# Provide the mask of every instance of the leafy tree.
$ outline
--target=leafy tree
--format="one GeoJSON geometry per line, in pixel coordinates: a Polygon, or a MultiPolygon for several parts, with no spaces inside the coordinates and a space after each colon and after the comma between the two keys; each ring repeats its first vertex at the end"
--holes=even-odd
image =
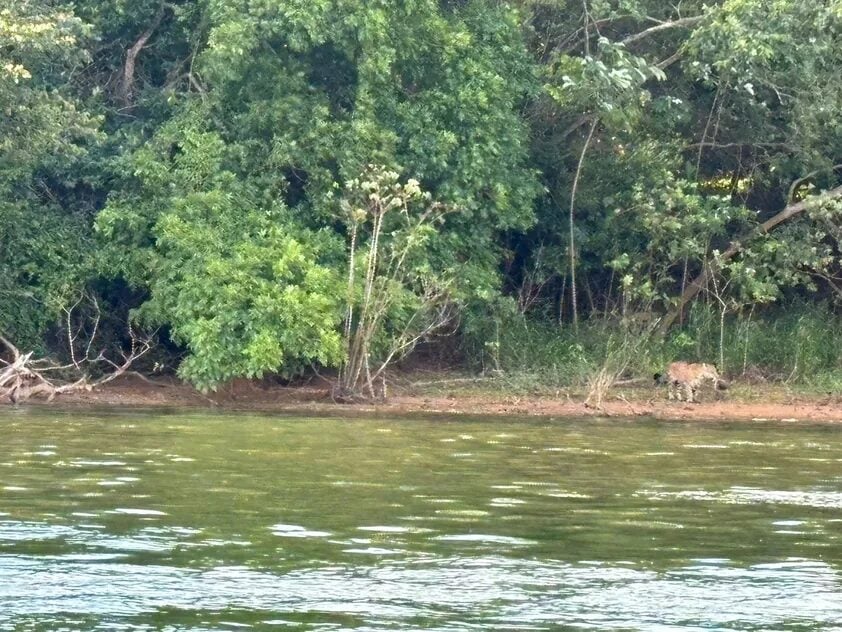
{"type": "MultiPolygon", "coordinates": [[[[344,367],[343,376],[362,376],[370,395],[383,362],[440,316],[457,310],[463,333],[476,336],[476,348],[494,348],[486,333],[525,313],[575,323],[584,318],[625,319],[644,311],[663,317],[662,332],[700,296],[723,313],[792,296],[842,297],[839,238],[842,161],[841,7],[838,0],[690,0],[675,4],[646,0],[519,0],[512,5],[481,0],[385,2],[313,0],[76,0],[25,0],[0,8],[0,332],[23,347],[62,353],[55,331],[58,316],[90,330],[90,315],[113,330],[132,313],[159,327],[187,354],[180,373],[204,389],[238,376],[291,375],[314,363],[344,367]],[[347,271],[354,273],[343,347],[342,304],[347,271]],[[422,190],[449,212],[426,215],[422,190]],[[369,194],[402,201],[403,211],[387,210],[369,194]],[[83,296],[95,307],[68,312],[83,296]],[[379,266],[404,261],[398,276],[379,266]],[[366,285],[377,300],[365,303],[366,285]]],[[[357,377],[345,386],[359,392],[357,377]]]]}
{"type": "Polygon", "coordinates": [[[183,343],[190,352],[179,373],[202,389],[211,389],[234,377],[259,377],[270,371],[292,376],[313,361],[332,366],[340,360],[338,273],[320,261],[338,248],[334,237],[296,226],[280,199],[267,204],[256,188],[224,167],[231,150],[216,133],[205,131],[194,116],[163,126],[153,142],[133,155],[132,168],[138,180],[138,193],[115,196],[97,220],[101,239],[106,245],[114,271],[133,284],[148,287],[151,299],[140,308],[140,316],[150,324],[168,326],[175,341],[183,343]],[[179,146],[178,154],[171,157],[173,145],[179,146]]]}
{"type": "Polygon", "coordinates": [[[161,217],[157,229],[161,262],[152,285],[152,299],[143,307],[152,321],[170,325],[174,339],[185,344],[191,355],[180,365],[180,374],[204,390],[236,377],[260,377],[272,371],[288,377],[298,373],[312,362],[333,366],[341,359],[337,272],[319,262],[319,237],[284,225],[283,210],[268,212],[244,205],[228,192],[215,191],[191,194],[173,202],[173,211],[161,217]]]}
{"type": "MultiPolygon", "coordinates": [[[[550,194],[540,205],[537,226],[516,242],[521,266],[531,266],[537,252],[544,261],[555,261],[555,283],[542,282],[543,291],[563,291],[562,315],[577,316],[576,292],[586,291],[591,312],[610,312],[627,305],[630,295],[641,299],[636,308],[668,310],[676,301],[680,308],[711,280],[711,273],[725,275],[728,288],[749,302],[774,300],[789,286],[811,287],[834,242],[827,232],[810,226],[810,213],[779,214],[782,208],[797,201],[813,185],[830,186],[841,149],[837,140],[838,79],[831,70],[838,65],[839,6],[832,2],[809,3],[736,0],[709,5],[682,5],[680,14],[670,5],[644,2],[586,2],[573,9],[565,3],[522,3],[528,15],[531,47],[546,76],[546,96],[533,104],[534,152],[550,194]],[[812,258],[780,256],[794,252],[820,253],[812,258]],[[783,227],[755,242],[754,236],[779,225],[783,227]],[[775,259],[761,254],[777,251],[775,259]],[[574,278],[578,266],[584,278],[574,278]]],[[[668,324],[681,310],[670,313],[668,324]]]]}
{"type": "Polygon", "coordinates": [[[279,190],[304,224],[317,227],[334,224],[340,216],[337,191],[370,163],[400,166],[399,170],[413,175],[438,200],[461,208],[448,219],[451,229],[442,232],[437,252],[480,292],[496,286],[497,231],[526,226],[531,220],[531,203],[536,190],[534,175],[526,163],[526,129],[516,109],[536,86],[519,35],[516,12],[477,1],[450,9],[430,0],[414,0],[394,7],[366,2],[283,4],[277,7],[248,3],[219,2],[202,68],[219,101],[218,117],[231,121],[231,133],[241,144],[242,164],[254,178],[262,178],[267,189],[279,190]]]}
{"type": "Polygon", "coordinates": [[[48,2],[26,1],[0,9],[0,332],[28,347],[40,345],[45,329],[86,276],[92,264],[93,253],[89,237],[89,220],[71,203],[91,147],[99,140],[97,118],[88,113],[73,93],[68,78],[88,58],[82,45],[89,28],[69,12],[55,9],[48,2]]]}
{"type": "MultiPolygon", "coordinates": [[[[517,109],[537,86],[520,38],[516,12],[477,1],[453,8],[428,0],[417,0],[396,6],[359,2],[266,4],[210,0],[199,22],[208,24],[208,44],[192,58],[192,69],[202,79],[202,89],[178,92],[171,120],[158,126],[153,136],[117,162],[122,178],[97,222],[113,273],[151,291],[151,302],[141,310],[154,322],[167,325],[190,352],[182,374],[205,388],[236,375],[256,375],[272,369],[290,374],[311,360],[338,364],[335,334],[328,334],[337,296],[328,272],[345,268],[347,254],[334,246],[347,238],[348,225],[341,204],[345,187],[372,161],[412,174],[440,201],[453,209],[442,228],[424,239],[430,269],[445,271],[461,296],[489,296],[499,288],[499,232],[529,224],[536,187],[534,172],[527,166],[526,129],[517,109]],[[245,281],[250,269],[256,283],[301,286],[306,295],[299,305],[276,306],[277,296],[251,304],[245,281]],[[293,273],[266,274],[281,262],[286,247],[302,252],[293,273]],[[224,302],[228,287],[242,302],[224,302]],[[229,257],[243,264],[221,265],[229,257]],[[190,237],[191,230],[204,237],[197,241],[190,237]],[[283,342],[284,330],[296,332],[283,342]],[[216,244],[210,252],[200,246],[216,244]]],[[[389,310],[386,330],[400,330],[409,302],[401,300],[405,310],[389,310]]]]}

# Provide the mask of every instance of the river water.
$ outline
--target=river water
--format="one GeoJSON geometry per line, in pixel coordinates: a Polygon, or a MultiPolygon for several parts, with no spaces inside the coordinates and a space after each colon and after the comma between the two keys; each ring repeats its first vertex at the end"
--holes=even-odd
{"type": "Polygon", "coordinates": [[[0,630],[554,630],[573,629],[674,630],[842,630],[842,427],[759,423],[662,423],[638,420],[374,419],[310,419],[274,416],[4,409],[0,418],[0,630]]]}

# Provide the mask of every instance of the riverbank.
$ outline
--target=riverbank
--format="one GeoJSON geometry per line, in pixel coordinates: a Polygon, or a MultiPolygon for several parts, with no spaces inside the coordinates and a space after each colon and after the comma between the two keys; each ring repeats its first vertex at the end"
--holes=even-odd
{"type": "Polygon", "coordinates": [[[333,401],[327,380],[314,380],[293,386],[286,386],[240,381],[206,395],[175,379],[151,380],[128,376],[88,392],[78,392],[59,396],[52,405],[85,407],[112,406],[167,408],[207,408],[221,410],[249,410],[267,412],[303,412],[311,414],[350,415],[381,414],[424,414],[526,416],[565,418],[588,416],[617,417],[650,417],[666,420],[728,420],[761,421],[769,420],[842,422],[842,396],[812,391],[801,391],[780,384],[736,385],[723,399],[718,399],[710,392],[704,393],[702,403],[694,404],[667,401],[665,390],[638,383],[616,388],[606,396],[601,409],[585,406],[585,395],[571,390],[524,392],[509,388],[498,380],[466,377],[440,376],[431,380],[404,380],[385,402],[345,404],[333,401]]]}

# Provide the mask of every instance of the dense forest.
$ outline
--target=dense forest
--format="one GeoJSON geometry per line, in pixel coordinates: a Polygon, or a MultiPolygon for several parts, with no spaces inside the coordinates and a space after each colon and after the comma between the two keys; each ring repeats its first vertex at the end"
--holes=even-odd
{"type": "Polygon", "coordinates": [[[382,395],[387,369],[421,347],[427,356],[447,354],[450,365],[556,383],[611,381],[678,357],[720,362],[725,372],[808,380],[842,371],[842,265],[842,0],[511,0],[2,0],[0,11],[0,342],[0,389],[36,379],[45,389],[95,383],[127,369],[173,372],[206,391],[237,377],[289,379],[310,371],[331,371],[340,393],[358,397],[382,395]]]}

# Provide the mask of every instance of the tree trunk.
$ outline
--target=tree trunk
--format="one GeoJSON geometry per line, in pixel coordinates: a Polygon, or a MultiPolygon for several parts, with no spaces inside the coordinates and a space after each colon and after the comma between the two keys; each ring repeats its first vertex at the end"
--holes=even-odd
{"type": "Polygon", "coordinates": [[[119,88],[119,97],[125,107],[131,107],[133,100],[133,89],[136,60],[140,52],[146,45],[160,24],[164,16],[165,8],[163,5],[151,24],[127,51],[124,63],[123,74],[119,88]]]}

